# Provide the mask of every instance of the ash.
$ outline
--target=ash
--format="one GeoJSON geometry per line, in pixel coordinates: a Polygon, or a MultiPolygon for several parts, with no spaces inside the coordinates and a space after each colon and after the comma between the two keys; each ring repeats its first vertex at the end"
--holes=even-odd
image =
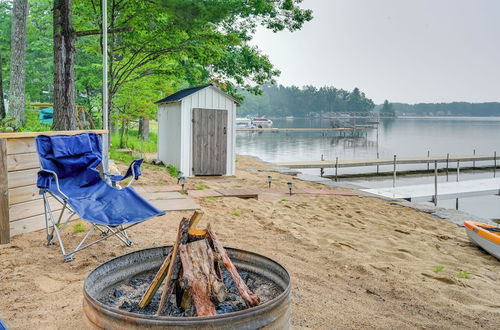
{"type": "MultiPolygon", "coordinates": [[[[139,302],[155,276],[155,272],[147,272],[135,276],[131,278],[105,290],[98,300],[102,303],[111,307],[134,313],[154,316],[159,306],[163,285],[156,293],[148,306],[144,309],[139,307],[139,302]]],[[[254,273],[241,271],[239,274],[251,291],[260,298],[260,304],[264,303],[276,297],[284,291],[280,287],[270,280],[254,273]]],[[[227,298],[222,302],[215,305],[217,314],[224,314],[239,311],[247,308],[239,293],[229,273],[223,269],[222,274],[223,281],[228,291],[227,298]]],[[[175,290],[162,315],[176,317],[186,317],[195,316],[194,308],[185,310],[177,306],[176,301],[175,290]]]]}

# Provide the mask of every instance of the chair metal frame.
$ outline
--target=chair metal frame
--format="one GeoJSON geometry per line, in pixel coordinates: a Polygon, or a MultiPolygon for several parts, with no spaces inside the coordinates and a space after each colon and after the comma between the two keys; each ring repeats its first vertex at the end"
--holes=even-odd
{"type": "MultiPolygon", "coordinates": [[[[136,225],[140,222],[125,226],[121,225],[117,226],[100,225],[90,222],[92,226],[86,233],[83,238],[73,250],[67,253],[62,239],[61,234],[64,229],[71,220],[77,214],[66,201],[69,200],[68,196],[61,191],[57,174],[53,171],[41,168],[38,173],[44,173],[54,177],[56,188],[60,196],[54,194],[45,188],[41,188],[39,192],[42,195],[44,203],[44,211],[47,237],[47,241],[44,245],[48,247],[53,246],[55,237],[57,239],[65,262],[69,262],[73,260],[76,253],[110,237],[115,237],[129,247],[133,244],[128,235],[126,230],[136,225]],[[56,222],[48,197],[52,197],[58,202],[64,206],[56,222]],[[101,232],[101,237],[94,241],[84,244],[90,236],[96,229],[101,232]],[[66,210],[67,210],[66,220],[62,221],[66,210]]],[[[137,180],[135,174],[134,166],[135,160],[130,164],[132,171],[132,178],[126,187],[132,186],[133,181],[137,180]]],[[[103,173],[104,177],[111,178],[111,174],[107,173],[103,173]]],[[[116,187],[116,180],[112,180],[112,187],[116,187]]]]}

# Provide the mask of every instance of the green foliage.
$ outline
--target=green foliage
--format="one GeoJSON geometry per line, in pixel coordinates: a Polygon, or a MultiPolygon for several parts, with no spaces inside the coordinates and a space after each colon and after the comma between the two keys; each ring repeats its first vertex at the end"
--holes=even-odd
{"type": "MultiPolygon", "coordinates": [[[[296,31],[312,18],[312,11],[300,8],[301,0],[230,0],[210,1],[188,0],[162,0],[156,1],[128,0],[108,2],[108,21],[110,29],[118,29],[125,32],[109,33],[108,55],[109,73],[110,120],[122,129],[118,145],[149,153],[156,149],[156,145],[141,144],[134,138],[133,123],[141,117],[152,119],[156,113],[154,101],[181,88],[215,81],[225,90],[240,99],[239,89],[258,94],[264,82],[272,82],[279,73],[273,66],[266,55],[250,42],[259,26],[278,32],[283,30],[296,31]]],[[[75,74],[77,103],[93,114],[95,123],[98,128],[101,115],[101,100],[102,52],[99,32],[102,20],[100,1],[73,1],[73,27],[79,36],[76,40],[75,74]]],[[[53,102],[53,79],[52,0],[30,0],[30,14],[28,18],[26,97],[30,102],[53,102]]],[[[0,0],[0,55],[3,59],[4,87],[9,89],[11,1],[0,0]]],[[[37,128],[33,122],[24,129],[37,128]]],[[[115,147],[117,141],[115,135],[113,139],[115,147]]]]}
{"type": "Polygon", "coordinates": [[[169,173],[171,177],[176,178],[177,178],[179,174],[179,170],[174,166],[169,164],[168,166],[167,164],[167,170],[169,173]]]}
{"type": "Polygon", "coordinates": [[[199,184],[196,188],[196,190],[204,190],[206,189],[206,185],[204,184],[199,184]]]}
{"type": "Polygon", "coordinates": [[[204,197],[204,199],[214,201],[216,201],[220,199],[219,197],[211,196],[206,196],[208,197],[204,197]]]}
{"type": "Polygon", "coordinates": [[[457,275],[458,278],[465,279],[469,279],[471,278],[471,274],[467,271],[464,270],[464,271],[459,272],[457,275]]]}
{"type": "Polygon", "coordinates": [[[345,90],[332,87],[324,87],[318,88],[311,86],[307,86],[300,88],[296,86],[292,86],[288,87],[280,85],[264,85],[262,95],[253,95],[248,92],[242,92],[244,99],[244,103],[238,109],[238,115],[264,115],[270,117],[281,117],[291,115],[299,117],[303,117],[308,116],[311,111],[318,113],[335,112],[362,112],[367,113],[374,109],[374,103],[356,88],[351,93],[345,90]]]}
{"type": "Polygon", "coordinates": [[[393,105],[386,100],[385,101],[380,111],[380,116],[383,117],[396,117],[396,114],[393,105]]]}
{"type": "Polygon", "coordinates": [[[26,119],[25,125],[21,127],[18,125],[18,121],[14,118],[8,116],[2,120],[0,120],[0,131],[14,132],[12,131],[30,132],[51,131],[50,125],[45,125],[39,121],[39,111],[31,110],[27,110],[25,113],[25,121],[26,119]]]}
{"type": "Polygon", "coordinates": [[[239,211],[235,211],[231,212],[231,215],[234,216],[240,216],[241,214],[241,212],[239,211]]]}
{"type": "Polygon", "coordinates": [[[73,232],[76,233],[85,232],[85,228],[81,222],[76,222],[73,228],[73,232]]]}
{"type": "Polygon", "coordinates": [[[139,134],[138,129],[129,129],[127,133],[127,137],[126,144],[120,147],[120,133],[111,133],[111,146],[116,149],[123,148],[129,148],[136,151],[142,152],[153,153],[157,151],[157,133],[153,131],[150,131],[150,141],[146,141],[139,138],[139,134]]]}
{"type": "Polygon", "coordinates": [[[8,89],[9,84],[10,54],[11,22],[11,12],[12,10],[10,1],[0,1],[0,55],[2,58],[2,69],[4,81],[3,80],[4,95],[8,89]]]}
{"type": "Polygon", "coordinates": [[[434,273],[438,273],[444,269],[445,267],[441,265],[434,267],[433,271],[434,273]]]}

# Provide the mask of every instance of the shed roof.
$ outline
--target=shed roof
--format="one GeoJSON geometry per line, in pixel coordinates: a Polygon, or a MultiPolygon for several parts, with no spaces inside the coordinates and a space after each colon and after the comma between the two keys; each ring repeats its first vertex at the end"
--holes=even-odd
{"type": "Polygon", "coordinates": [[[227,97],[231,99],[238,104],[242,103],[241,102],[230,95],[221,90],[216,86],[213,84],[208,84],[200,86],[199,86],[183,89],[160,100],[156,102],[154,104],[173,102],[179,101],[188,96],[208,87],[212,86],[227,97]]]}

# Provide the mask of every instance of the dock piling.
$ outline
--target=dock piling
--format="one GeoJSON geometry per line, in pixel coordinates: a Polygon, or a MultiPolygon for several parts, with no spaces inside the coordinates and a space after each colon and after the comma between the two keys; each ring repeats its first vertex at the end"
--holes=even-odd
{"type": "Polygon", "coordinates": [[[438,174],[437,161],[435,161],[434,164],[434,188],[435,188],[433,201],[435,206],[437,206],[437,192],[438,174]]]}
{"type": "Polygon", "coordinates": [[[393,168],[393,187],[395,187],[396,183],[396,164],[397,160],[396,159],[396,155],[394,155],[393,168]]]}
{"type": "Polygon", "coordinates": [[[494,155],[494,169],[493,167],[494,179],[496,176],[496,169],[497,165],[496,161],[497,157],[497,153],[495,150],[494,155]]]}
{"type": "MultiPolygon", "coordinates": [[[[456,182],[459,182],[460,166],[460,160],[457,160],[457,169],[456,182]]],[[[457,197],[456,199],[456,210],[458,210],[459,205],[459,201],[457,197]]]]}
{"type": "MultiPolygon", "coordinates": [[[[376,169],[377,176],[379,173],[379,165],[376,166],[377,170],[376,169]]],[[[377,161],[379,158],[379,152],[377,152],[377,161]]]]}
{"type": "Polygon", "coordinates": [[[446,178],[448,182],[449,176],[449,153],[447,153],[446,164],[446,178]]]}
{"type": "MultiPolygon", "coordinates": [[[[473,158],[473,165],[473,169],[475,169],[475,158],[473,158]]],[[[476,151],[477,150],[473,149],[473,157],[476,155],[476,151]]]]}
{"type": "MultiPolygon", "coordinates": [[[[430,168],[429,165],[429,161],[427,161],[427,170],[428,172],[430,168]]],[[[430,150],[428,150],[427,154],[427,158],[430,158],[430,150]]]]}
{"type": "MultiPolygon", "coordinates": [[[[324,173],[324,168],[320,168],[320,176],[323,177],[324,173]]],[[[324,156],[325,155],[321,154],[321,161],[324,161],[324,156]]]]}
{"type": "Polygon", "coordinates": [[[339,181],[338,180],[338,157],[336,157],[335,168],[335,182],[339,181]]]}

